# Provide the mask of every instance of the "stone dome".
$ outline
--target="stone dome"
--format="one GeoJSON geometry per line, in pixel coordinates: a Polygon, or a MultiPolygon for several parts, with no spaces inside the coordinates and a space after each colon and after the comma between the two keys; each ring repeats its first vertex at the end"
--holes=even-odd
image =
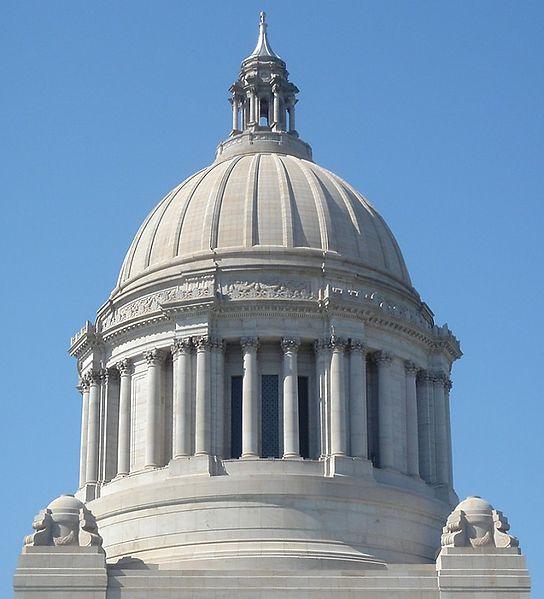
{"type": "Polygon", "coordinates": [[[338,260],[379,276],[383,275],[411,288],[410,278],[398,244],[384,220],[364,197],[339,177],[309,160],[295,155],[259,151],[262,143],[247,143],[228,156],[220,155],[213,164],[191,176],[166,195],[145,220],[131,245],[123,263],[118,282],[119,289],[142,278],[155,279],[168,271],[214,257],[243,254],[249,258],[254,255],[266,260],[286,251],[306,257],[317,256],[320,265],[325,254],[331,261],[338,260]]]}

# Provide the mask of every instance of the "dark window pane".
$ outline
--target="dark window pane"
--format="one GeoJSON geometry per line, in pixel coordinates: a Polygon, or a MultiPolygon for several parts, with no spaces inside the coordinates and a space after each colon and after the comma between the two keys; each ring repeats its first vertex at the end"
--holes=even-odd
{"type": "Polygon", "coordinates": [[[261,384],[262,412],[262,418],[261,422],[262,430],[262,457],[279,457],[279,406],[278,375],[262,375],[261,384]]]}
{"type": "Polygon", "coordinates": [[[231,458],[240,458],[242,451],[242,376],[233,376],[231,379],[231,458]]]}

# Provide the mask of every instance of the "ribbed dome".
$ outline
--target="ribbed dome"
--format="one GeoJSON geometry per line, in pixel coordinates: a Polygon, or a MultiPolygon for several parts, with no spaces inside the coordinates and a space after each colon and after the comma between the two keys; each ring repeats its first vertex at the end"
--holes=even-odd
{"type": "Polygon", "coordinates": [[[235,249],[247,252],[269,248],[308,248],[346,259],[394,277],[397,281],[412,286],[401,252],[388,226],[367,200],[340,178],[310,161],[290,155],[259,152],[234,156],[215,163],[185,180],[165,197],[146,219],[128,251],[120,273],[119,286],[150,271],[168,267],[202,253],[220,255],[222,251],[235,249]]]}

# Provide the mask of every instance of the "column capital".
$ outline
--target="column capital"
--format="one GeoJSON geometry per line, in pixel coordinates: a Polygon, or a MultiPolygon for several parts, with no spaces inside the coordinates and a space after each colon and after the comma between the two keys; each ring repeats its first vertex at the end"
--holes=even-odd
{"type": "Polygon", "coordinates": [[[453,382],[448,376],[444,384],[446,391],[447,392],[449,393],[453,385],[453,382]]]}
{"type": "Polygon", "coordinates": [[[156,349],[149,350],[144,352],[144,358],[146,361],[148,366],[152,366],[160,364],[164,358],[164,354],[160,350],[155,348],[156,349]]]}
{"type": "Polygon", "coordinates": [[[220,352],[224,352],[226,348],[226,346],[225,342],[222,338],[216,337],[211,337],[210,339],[211,349],[214,351],[220,352]]]}
{"type": "Polygon", "coordinates": [[[405,371],[407,375],[412,376],[417,376],[419,369],[417,365],[413,362],[407,359],[404,363],[405,371]]]}
{"type": "Polygon", "coordinates": [[[343,352],[347,346],[347,342],[345,338],[339,337],[335,335],[333,335],[330,339],[330,344],[333,352],[343,352]]]}
{"type": "Polygon", "coordinates": [[[360,340],[355,339],[351,339],[349,345],[349,351],[353,353],[360,353],[364,355],[367,353],[368,349],[366,345],[360,340]]]}
{"type": "Polygon", "coordinates": [[[100,371],[99,371],[95,369],[91,369],[86,373],[85,374],[82,380],[85,379],[89,386],[96,385],[98,385],[100,381],[100,371]]]}
{"type": "Polygon", "coordinates": [[[133,364],[131,358],[125,358],[115,364],[115,368],[119,371],[120,375],[123,376],[130,375],[133,371],[133,364]]]}
{"type": "Polygon", "coordinates": [[[259,341],[257,337],[243,337],[240,339],[240,343],[243,349],[250,350],[248,349],[253,349],[257,350],[259,343],[259,341]]]}
{"type": "Polygon", "coordinates": [[[430,371],[423,369],[422,369],[418,371],[417,376],[418,381],[422,382],[423,383],[428,383],[432,381],[432,377],[430,371]]]}
{"type": "Polygon", "coordinates": [[[193,347],[193,344],[190,338],[179,338],[174,340],[173,344],[170,349],[174,359],[181,355],[187,354],[191,352],[193,347]]]}
{"type": "Polygon", "coordinates": [[[324,339],[317,339],[314,341],[313,348],[315,353],[330,351],[331,347],[330,339],[326,338],[322,338],[324,339]]]}
{"type": "Polygon", "coordinates": [[[78,391],[82,393],[88,392],[90,387],[90,383],[89,379],[87,375],[83,375],[80,380],[79,384],[77,386],[78,391]]]}
{"type": "Polygon", "coordinates": [[[195,347],[197,352],[207,351],[211,349],[211,339],[206,335],[201,336],[193,337],[192,341],[195,347]]]}
{"type": "Polygon", "coordinates": [[[392,363],[393,358],[392,354],[382,350],[377,352],[373,355],[374,360],[379,364],[389,367],[392,363]]]}
{"type": "Polygon", "coordinates": [[[110,377],[110,376],[114,376],[116,374],[116,370],[108,368],[102,368],[100,371],[99,376],[101,383],[106,384],[108,384],[110,377]]]}
{"type": "Polygon", "coordinates": [[[431,379],[432,377],[432,382],[436,384],[445,386],[448,379],[448,375],[443,371],[441,370],[437,370],[430,373],[431,379]]]}
{"type": "Polygon", "coordinates": [[[300,339],[293,337],[285,337],[281,339],[281,347],[284,353],[293,352],[297,352],[300,345],[300,339]]]}

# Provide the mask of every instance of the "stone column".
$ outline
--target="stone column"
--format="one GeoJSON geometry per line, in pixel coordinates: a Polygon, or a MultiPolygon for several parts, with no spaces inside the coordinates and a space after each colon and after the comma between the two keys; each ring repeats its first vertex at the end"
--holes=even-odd
{"type": "Polygon", "coordinates": [[[366,350],[364,344],[356,340],[352,340],[350,344],[350,432],[351,456],[366,459],[368,458],[367,404],[366,360],[366,350]]]}
{"type": "Polygon", "coordinates": [[[160,467],[160,451],[161,437],[160,423],[161,417],[160,394],[161,365],[163,357],[162,353],[156,349],[144,352],[144,357],[147,363],[147,390],[146,421],[145,468],[160,467]]]}
{"type": "Polygon", "coordinates": [[[232,125],[233,131],[238,131],[239,127],[239,106],[238,99],[236,95],[233,95],[232,100],[232,111],[233,109],[232,118],[232,125]]]}
{"type": "Polygon", "coordinates": [[[82,395],[82,413],[81,432],[80,455],[80,463],[79,486],[81,489],[87,483],[86,474],[88,443],[89,413],[89,393],[90,385],[87,378],[83,377],[78,388],[82,395]]]}
{"type": "Polygon", "coordinates": [[[242,398],[242,458],[259,457],[258,439],[259,417],[257,356],[258,340],[255,338],[242,338],[241,342],[243,354],[243,375],[242,398]]]}
{"type": "Polygon", "coordinates": [[[254,124],[256,119],[255,120],[256,108],[256,96],[254,91],[250,90],[248,93],[249,101],[249,124],[254,124]]]}
{"type": "Polygon", "coordinates": [[[300,457],[299,438],[298,386],[298,375],[297,354],[300,340],[295,338],[283,338],[281,342],[281,347],[283,351],[283,418],[284,458],[300,457]]]}
{"type": "Polygon", "coordinates": [[[191,456],[191,372],[192,342],[188,337],[183,339],[176,339],[171,349],[173,358],[173,426],[172,457],[175,458],[191,456]]]}
{"type": "Polygon", "coordinates": [[[120,374],[119,403],[118,440],[117,471],[117,476],[124,476],[130,473],[130,445],[131,423],[131,390],[133,366],[130,359],[126,358],[115,365],[120,374]]]}
{"type": "Polygon", "coordinates": [[[405,361],[406,387],[406,436],[407,458],[407,471],[410,476],[416,477],[420,477],[419,464],[418,420],[416,379],[418,368],[412,361],[405,361]]]}
{"type": "Polygon", "coordinates": [[[450,393],[452,386],[452,381],[448,378],[445,384],[445,394],[446,416],[447,442],[448,463],[449,479],[449,485],[452,490],[453,488],[453,473],[452,450],[451,425],[450,398],[450,393]]]}
{"type": "Polygon", "coordinates": [[[86,482],[96,483],[98,481],[99,451],[100,417],[100,387],[99,382],[100,380],[98,371],[91,371],[88,373],[89,393],[89,404],[87,445],[86,476],[86,482]]]}
{"type": "Polygon", "coordinates": [[[225,344],[222,339],[214,338],[212,341],[212,362],[214,365],[214,374],[213,379],[214,383],[213,422],[213,448],[214,454],[220,457],[224,457],[225,453],[225,403],[224,392],[225,388],[224,371],[224,362],[225,344]]]}
{"type": "Polygon", "coordinates": [[[347,341],[334,335],[331,339],[332,354],[331,359],[331,412],[330,416],[331,428],[331,455],[340,456],[347,456],[346,406],[346,399],[344,379],[344,353],[347,341]]]}
{"type": "Polygon", "coordinates": [[[196,353],[196,387],[195,410],[195,455],[211,455],[211,412],[210,379],[210,351],[211,347],[210,340],[206,335],[195,339],[196,353]]]}
{"type": "Polygon", "coordinates": [[[272,89],[273,91],[273,130],[276,131],[280,130],[280,103],[279,90],[279,86],[275,85],[272,89]]]}
{"type": "Polygon", "coordinates": [[[329,393],[328,368],[330,348],[330,341],[319,339],[314,342],[314,350],[316,358],[316,389],[318,390],[320,423],[320,456],[323,457],[330,454],[329,433],[329,393]]]}
{"type": "Polygon", "coordinates": [[[288,110],[289,118],[289,132],[295,132],[296,130],[295,119],[295,101],[292,97],[289,102],[288,110]]]}
{"type": "Polygon", "coordinates": [[[427,483],[431,483],[435,482],[436,476],[435,453],[434,432],[434,416],[432,386],[432,379],[428,371],[419,371],[417,376],[418,384],[417,390],[418,416],[419,459],[420,474],[427,483]]]}
{"type": "Polygon", "coordinates": [[[381,351],[377,353],[375,357],[378,368],[378,406],[379,440],[379,462],[381,468],[394,468],[393,424],[392,398],[391,381],[391,372],[392,356],[386,352],[381,351]]]}
{"type": "Polygon", "coordinates": [[[436,446],[436,483],[440,485],[448,485],[450,477],[449,474],[449,462],[448,439],[447,423],[445,389],[448,379],[447,375],[443,372],[433,372],[433,390],[434,402],[435,424],[436,446]]]}

